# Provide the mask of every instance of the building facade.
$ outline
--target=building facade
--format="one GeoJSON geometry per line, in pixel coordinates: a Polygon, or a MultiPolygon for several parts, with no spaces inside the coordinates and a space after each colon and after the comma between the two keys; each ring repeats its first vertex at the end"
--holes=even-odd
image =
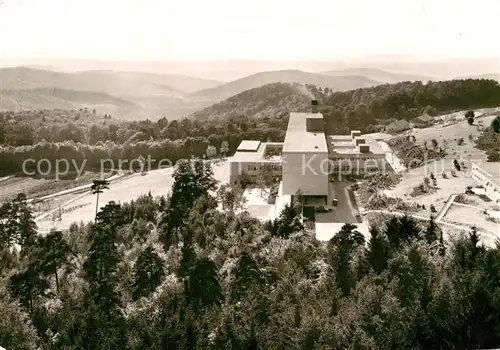
{"type": "Polygon", "coordinates": [[[471,172],[472,178],[476,180],[480,185],[484,187],[486,196],[496,203],[500,203],[500,162],[489,162],[481,164],[472,163],[471,172]]]}
{"type": "Polygon", "coordinates": [[[230,183],[235,185],[240,184],[243,179],[252,183],[256,183],[264,167],[268,168],[274,178],[281,178],[282,174],[282,154],[283,143],[254,141],[248,140],[243,140],[240,144],[235,154],[231,159],[229,163],[230,174],[229,179],[230,183]]]}
{"type": "Polygon", "coordinates": [[[330,179],[330,174],[335,173],[350,174],[384,170],[389,169],[386,154],[376,139],[371,136],[363,136],[360,131],[353,130],[349,135],[326,135],[325,130],[325,122],[322,114],[316,110],[317,102],[313,100],[310,113],[291,113],[289,119],[286,135],[283,143],[268,143],[257,141],[242,141],[236,153],[230,161],[230,182],[235,185],[241,182],[242,177],[249,178],[253,181],[257,179],[263,166],[272,166],[274,176],[282,178],[282,194],[293,196],[299,192],[310,200],[326,204],[331,202],[330,179]]]}

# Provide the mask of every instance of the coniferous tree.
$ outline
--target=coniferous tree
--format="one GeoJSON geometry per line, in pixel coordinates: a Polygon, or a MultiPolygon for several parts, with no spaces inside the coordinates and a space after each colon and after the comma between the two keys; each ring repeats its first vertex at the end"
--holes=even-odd
{"type": "Polygon", "coordinates": [[[40,270],[44,275],[54,275],[56,284],[56,290],[59,294],[59,282],[58,269],[62,267],[68,260],[71,253],[71,249],[65,240],[61,231],[50,232],[47,236],[39,238],[40,253],[39,251],[38,263],[40,270]]]}
{"type": "Polygon", "coordinates": [[[492,121],[491,126],[492,128],[495,133],[500,133],[500,116],[498,116],[492,121]]]}
{"type": "Polygon", "coordinates": [[[37,235],[37,226],[35,222],[30,208],[28,207],[26,195],[22,193],[20,193],[13,202],[13,209],[17,214],[17,232],[18,242],[21,246],[21,252],[23,256],[27,256],[35,244],[37,235]]]}
{"type": "Polygon", "coordinates": [[[436,224],[434,220],[434,216],[430,215],[430,220],[424,234],[426,240],[428,244],[432,244],[434,242],[438,239],[438,229],[436,224]]]}
{"type": "Polygon", "coordinates": [[[10,247],[13,243],[19,240],[17,226],[18,226],[17,215],[17,210],[13,202],[7,202],[0,205],[0,247],[10,247]]]}
{"type": "Polygon", "coordinates": [[[91,193],[93,194],[97,194],[96,201],[96,211],[95,216],[97,221],[97,217],[99,208],[99,195],[105,191],[103,190],[109,189],[109,181],[105,180],[94,180],[92,185],[91,188],[91,193]]]}
{"type": "Polygon", "coordinates": [[[390,248],[388,243],[384,236],[380,233],[376,227],[370,227],[370,233],[371,237],[368,243],[367,254],[368,261],[373,270],[378,274],[382,272],[387,268],[390,252],[390,248]]]}
{"type": "Polygon", "coordinates": [[[163,262],[159,256],[155,253],[151,247],[147,247],[139,256],[134,266],[134,297],[137,298],[150,295],[160,284],[164,276],[163,262]]]}
{"type": "Polygon", "coordinates": [[[12,296],[19,299],[23,306],[28,309],[30,313],[33,313],[36,299],[43,294],[46,289],[48,289],[48,284],[46,280],[41,277],[35,264],[31,263],[22,271],[11,276],[9,282],[9,288],[12,296]]]}
{"type": "Polygon", "coordinates": [[[393,216],[386,224],[385,233],[392,248],[396,248],[399,247],[399,246],[402,241],[402,236],[400,230],[400,224],[399,219],[395,216],[393,216]]]}
{"type": "Polygon", "coordinates": [[[222,292],[221,287],[219,283],[216,266],[210,259],[202,258],[196,262],[189,274],[187,281],[187,288],[186,293],[189,304],[193,306],[195,310],[214,305],[221,305],[224,298],[222,292]]]}
{"type": "Polygon", "coordinates": [[[164,224],[163,223],[162,238],[166,250],[175,230],[182,226],[184,221],[196,200],[202,196],[207,194],[211,191],[215,190],[217,183],[213,175],[213,170],[210,164],[198,159],[193,161],[184,160],[179,161],[173,174],[174,182],[171,193],[171,197],[164,224]]]}
{"type": "Polygon", "coordinates": [[[237,301],[249,294],[258,290],[264,282],[263,277],[256,262],[247,252],[243,252],[236,265],[234,272],[234,278],[231,287],[231,297],[232,301],[237,301]]]}
{"type": "Polygon", "coordinates": [[[353,250],[364,244],[364,238],[362,234],[356,230],[356,226],[352,224],[344,224],[340,231],[332,237],[328,244],[331,264],[335,273],[335,282],[337,286],[342,292],[344,296],[349,295],[351,289],[355,286],[356,280],[350,264],[353,250]]]}

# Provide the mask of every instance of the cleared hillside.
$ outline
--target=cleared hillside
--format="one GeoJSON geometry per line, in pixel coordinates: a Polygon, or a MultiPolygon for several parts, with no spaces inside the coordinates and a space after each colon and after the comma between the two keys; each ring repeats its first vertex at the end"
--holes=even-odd
{"type": "Polygon", "coordinates": [[[426,82],[430,80],[434,80],[436,79],[429,76],[402,73],[373,68],[347,68],[349,69],[327,71],[322,73],[322,74],[334,76],[362,76],[369,79],[385,83],[395,83],[405,81],[419,81],[426,82]]]}
{"type": "Polygon", "coordinates": [[[2,89],[9,90],[28,90],[42,88],[52,88],[68,90],[103,92],[117,97],[136,96],[184,96],[184,92],[165,84],[160,84],[156,81],[149,81],[141,77],[125,76],[111,72],[87,72],[65,73],[46,70],[19,67],[17,68],[6,68],[0,70],[0,80],[2,83],[2,89]]]}
{"type": "Polygon", "coordinates": [[[13,111],[39,109],[70,109],[86,107],[95,108],[100,108],[101,110],[132,109],[141,107],[131,102],[101,92],[69,90],[44,88],[30,90],[3,90],[0,96],[0,110],[8,110],[13,111]]]}
{"type": "Polygon", "coordinates": [[[305,111],[310,104],[311,96],[303,86],[299,84],[281,83],[274,83],[247,90],[218,103],[212,105],[191,115],[194,119],[203,120],[217,118],[222,118],[224,119],[243,115],[249,117],[274,117],[294,111],[305,111]]]}
{"type": "Polygon", "coordinates": [[[223,100],[247,90],[257,88],[264,85],[274,83],[296,83],[313,85],[324,88],[326,87],[334,91],[345,91],[359,88],[375,86],[381,83],[361,76],[333,76],[315,73],[311,73],[298,70],[282,70],[278,71],[263,72],[255,74],[227,83],[215,88],[202,90],[191,94],[189,97],[197,99],[214,100],[219,101],[223,100]]]}
{"type": "Polygon", "coordinates": [[[161,74],[138,72],[97,71],[93,72],[89,71],[84,73],[85,74],[99,73],[103,74],[108,73],[113,77],[117,77],[142,81],[147,81],[153,84],[168,86],[182,92],[189,93],[195,92],[204,89],[213,88],[224,84],[220,81],[196,78],[183,75],[161,74]]]}

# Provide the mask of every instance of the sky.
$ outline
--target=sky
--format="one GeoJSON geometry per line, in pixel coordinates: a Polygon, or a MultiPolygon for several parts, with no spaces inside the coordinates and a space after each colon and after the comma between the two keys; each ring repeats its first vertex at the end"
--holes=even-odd
{"type": "Polygon", "coordinates": [[[500,0],[477,0],[473,1],[455,0],[312,0],[304,1],[282,0],[253,0],[244,2],[233,0],[0,0],[0,59],[77,59],[147,61],[202,61],[235,59],[258,60],[326,60],[377,55],[404,55],[429,58],[450,58],[500,56],[500,0]]]}

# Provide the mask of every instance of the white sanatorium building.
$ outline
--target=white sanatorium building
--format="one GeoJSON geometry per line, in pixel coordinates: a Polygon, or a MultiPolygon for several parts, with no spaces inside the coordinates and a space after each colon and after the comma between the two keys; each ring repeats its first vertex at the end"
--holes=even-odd
{"type": "Polygon", "coordinates": [[[317,112],[317,101],[312,101],[311,113],[291,113],[284,142],[280,143],[274,143],[255,141],[242,141],[230,163],[230,183],[238,184],[243,173],[251,179],[256,179],[262,166],[266,163],[270,163],[275,176],[282,178],[282,195],[294,195],[299,191],[308,198],[315,197],[325,204],[330,203],[329,188],[329,174],[339,172],[346,174],[386,169],[390,170],[386,157],[386,152],[382,149],[377,140],[370,136],[362,136],[359,131],[353,131],[348,135],[326,135],[325,130],[325,122],[322,114],[317,112]]]}
{"type": "Polygon", "coordinates": [[[471,172],[472,178],[474,178],[478,183],[484,187],[486,196],[496,203],[500,203],[500,162],[487,162],[479,165],[475,163],[472,163],[471,172]]]}

